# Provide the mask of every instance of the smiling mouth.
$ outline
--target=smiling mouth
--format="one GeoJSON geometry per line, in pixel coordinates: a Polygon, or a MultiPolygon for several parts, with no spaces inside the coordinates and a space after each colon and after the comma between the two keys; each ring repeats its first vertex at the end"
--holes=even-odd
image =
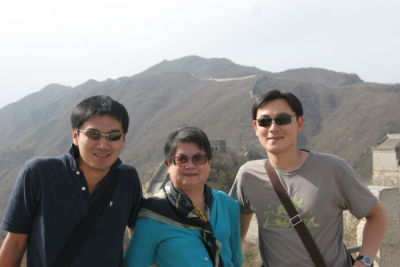
{"type": "Polygon", "coordinates": [[[110,156],[112,154],[110,153],[94,153],[95,156],[99,158],[106,158],[110,156]]]}
{"type": "Polygon", "coordinates": [[[267,140],[278,140],[283,138],[283,136],[275,136],[271,137],[267,137],[267,140]]]}
{"type": "Polygon", "coordinates": [[[190,177],[198,175],[195,173],[187,173],[183,175],[185,176],[189,176],[190,177]]]}

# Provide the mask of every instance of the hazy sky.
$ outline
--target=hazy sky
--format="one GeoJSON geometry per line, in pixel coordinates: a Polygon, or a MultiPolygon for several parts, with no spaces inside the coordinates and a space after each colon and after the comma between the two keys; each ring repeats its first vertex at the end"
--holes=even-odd
{"type": "Polygon", "coordinates": [[[400,1],[395,0],[192,0],[37,0],[4,1],[0,6],[0,108],[52,83],[76,86],[90,79],[101,80],[133,75],[165,59],[171,60],[189,55],[196,55],[208,58],[212,57],[227,58],[241,65],[255,66],[268,71],[276,72],[299,67],[319,67],[342,72],[357,73],[363,80],[382,83],[400,83],[400,1]]]}

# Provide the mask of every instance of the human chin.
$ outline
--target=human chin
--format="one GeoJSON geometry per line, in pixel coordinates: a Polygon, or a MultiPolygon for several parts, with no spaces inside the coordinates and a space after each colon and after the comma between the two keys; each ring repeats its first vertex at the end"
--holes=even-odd
{"type": "Polygon", "coordinates": [[[93,164],[91,165],[92,169],[100,171],[106,171],[110,169],[111,165],[105,165],[93,164]]]}
{"type": "Polygon", "coordinates": [[[198,175],[182,175],[182,176],[178,178],[180,179],[176,179],[176,183],[183,186],[189,186],[194,185],[198,183],[200,179],[199,179],[198,175]]]}
{"type": "Polygon", "coordinates": [[[97,167],[97,169],[103,169],[103,170],[111,167],[113,163],[117,160],[117,156],[116,158],[115,155],[109,154],[111,155],[93,155],[91,158],[91,165],[97,167]]]}
{"type": "Polygon", "coordinates": [[[277,153],[281,152],[283,149],[282,145],[275,143],[270,143],[266,142],[264,145],[264,147],[268,153],[276,154],[277,153]]]}

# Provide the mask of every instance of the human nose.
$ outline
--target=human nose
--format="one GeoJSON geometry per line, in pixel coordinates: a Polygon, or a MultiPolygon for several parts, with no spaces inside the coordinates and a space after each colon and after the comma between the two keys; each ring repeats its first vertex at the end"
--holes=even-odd
{"type": "Polygon", "coordinates": [[[279,126],[276,122],[274,118],[271,122],[271,125],[269,127],[269,131],[273,131],[277,129],[278,127],[279,129],[279,126]]]}
{"type": "Polygon", "coordinates": [[[192,168],[196,167],[196,166],[193,161],[193,158],[189,158],[187,162],[184,166],[186,168],[192,168]]]}
{"type": "Polygon", "coordinates": [[[106,135],[102,135],[98,140],[98,145],[99,147],[103,147],[108,146],[108,144],[109,140],[108,140],[106,135]]]}

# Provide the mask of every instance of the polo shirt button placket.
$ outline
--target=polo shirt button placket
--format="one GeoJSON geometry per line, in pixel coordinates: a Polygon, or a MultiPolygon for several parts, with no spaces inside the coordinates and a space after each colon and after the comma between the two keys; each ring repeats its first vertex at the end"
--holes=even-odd
{"type": "MultiPolygon", "coordinates": [[[[86,186],[82,186],[81,189],[82,192],[84,192],[88,189],[87,188],[86,186]]],[[[78,170],[76,170],[75,173],[77,176],[80,176],[81,172],[78,170]]]]}

